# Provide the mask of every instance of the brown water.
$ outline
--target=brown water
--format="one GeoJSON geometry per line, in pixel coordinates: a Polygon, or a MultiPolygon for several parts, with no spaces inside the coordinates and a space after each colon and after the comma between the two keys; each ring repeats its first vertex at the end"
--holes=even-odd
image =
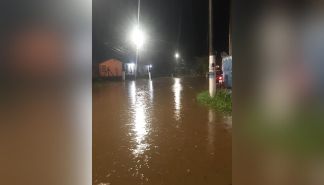
{"type": "Polygon", "coordinates": [[[214,111],[198,104],[196,100],[197,93],[208,88],[207,79],[201,78],[158,78],[151,81],[142,79],[137,81],[115,82],[107,82],[93,87],[93,185],[139,185],[143,184],[156,185],[231,185],[231,146],[232,136],[231,129],[232,117],[214,111]]]}

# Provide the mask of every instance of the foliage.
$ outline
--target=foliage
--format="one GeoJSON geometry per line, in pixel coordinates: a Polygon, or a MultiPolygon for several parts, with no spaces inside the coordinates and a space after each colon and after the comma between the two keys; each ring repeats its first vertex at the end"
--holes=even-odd
{"type": "Polygon", "coordinates": [[[230,90],[222,89],[221,90],[217,90],[215,97],[210,97],[209,92],[207,91],[202,92],[197,95],[197,99],[199,103],[206,105],[212,108],[222,112],[231,113],[232,111],[232,95],[230,90]]]}

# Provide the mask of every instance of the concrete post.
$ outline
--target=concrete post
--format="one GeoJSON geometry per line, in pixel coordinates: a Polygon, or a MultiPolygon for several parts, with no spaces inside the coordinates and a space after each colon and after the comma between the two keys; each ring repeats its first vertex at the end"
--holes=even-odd
{"type": "Polygon", "coordinates": [[[215,67],[216,67],[215,60],[216,62],[215,57],[213,49],[213,5],[212,0],[209,0],[209,93],[211,97],[214,97],[216,93],[216,80],[215,67]]]}
{"type": "Polygon", "coordinates": [[[122,80],[125,81],[126,74],[125,71],[122,71],[122,80]]]}
{"type": "Polygon", "coordinates": [[[209,93],[211,97],[214,97],[216,93],[216,81],[215,66],[216,66],[215,63],[215,57],[216,56],[213,55],[209,56],[209,93]]]}

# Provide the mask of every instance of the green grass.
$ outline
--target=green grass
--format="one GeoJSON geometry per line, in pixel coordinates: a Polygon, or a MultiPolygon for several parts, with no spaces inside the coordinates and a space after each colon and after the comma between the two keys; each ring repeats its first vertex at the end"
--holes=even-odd
{"type": "Polygon", "coordinates": [[[198,102],[202,104],[210,107],[217,110],[222,112],[231,113],[232,111],[232,95],[230,91],[229,90],[221,89],[222,90],[217,90],[216,93],[215,97],[210,97],[208,90],[198,94],[197,97],[198,102]]]}

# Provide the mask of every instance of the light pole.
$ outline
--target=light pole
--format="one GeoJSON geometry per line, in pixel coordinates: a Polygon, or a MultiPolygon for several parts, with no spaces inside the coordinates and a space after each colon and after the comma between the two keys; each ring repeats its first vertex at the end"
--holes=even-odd
{"type": "Polygon", "coordinates": [[[151,63],[148,67],[149,80],[151,80],[151,75],[152,65],[151,63]]]}
{"type": "Polygon", "coordinates": [[[140,16],[141,0],[138,0],[138,8],[137,23],[135,27],[133,29],[131,33],[131,38],[130,38],[133,43],[136,47],[136,53],[135,70],[135,81],[137,77],[138,66],[138,62],[139,58],[140,50],[142,47],[144,43],[145,39],[145,35],[141,29],[140,22],[140,16]]]}
{"type": "Polygon", "coordinates": [[[209,93],[211,97],[214,97],[216,93],[216,86],[215,69],[215,58],[213,50],[213,6],[212,0],[209,0],[209,93]]]}
{"type": "Polygon", "coordinates": [[[131,39],[132,43],[136,46],[136,54],[135,71],[135,79],[137,75],[137,66],[139,58],[140,51],[142,48],[146,39],[145,34],[141,29],[140,25],[138,23],[132,31],[131,35],[131,39]]]}
{"type": "MultiPolygon", "coordinates": [[[[136,64],[135,69],[135,81],[137,77],[138,64],[139,54],[139,47],[141,47],[140,43],[141,44],[144,44],[142,43],[140,42],[142,41],[143,41],[143,37],[142,40],[139,40],[140,41],[137,46],[136,49],[136,62],[135,66],[136,64]]],[[[137,23],[138,29],[139,35],[138,33],[139,39],[144,35],[139,33],[141,33],[140,28],[140,14],[141,0],[138,0],[138,18],[137,23]]]]}

